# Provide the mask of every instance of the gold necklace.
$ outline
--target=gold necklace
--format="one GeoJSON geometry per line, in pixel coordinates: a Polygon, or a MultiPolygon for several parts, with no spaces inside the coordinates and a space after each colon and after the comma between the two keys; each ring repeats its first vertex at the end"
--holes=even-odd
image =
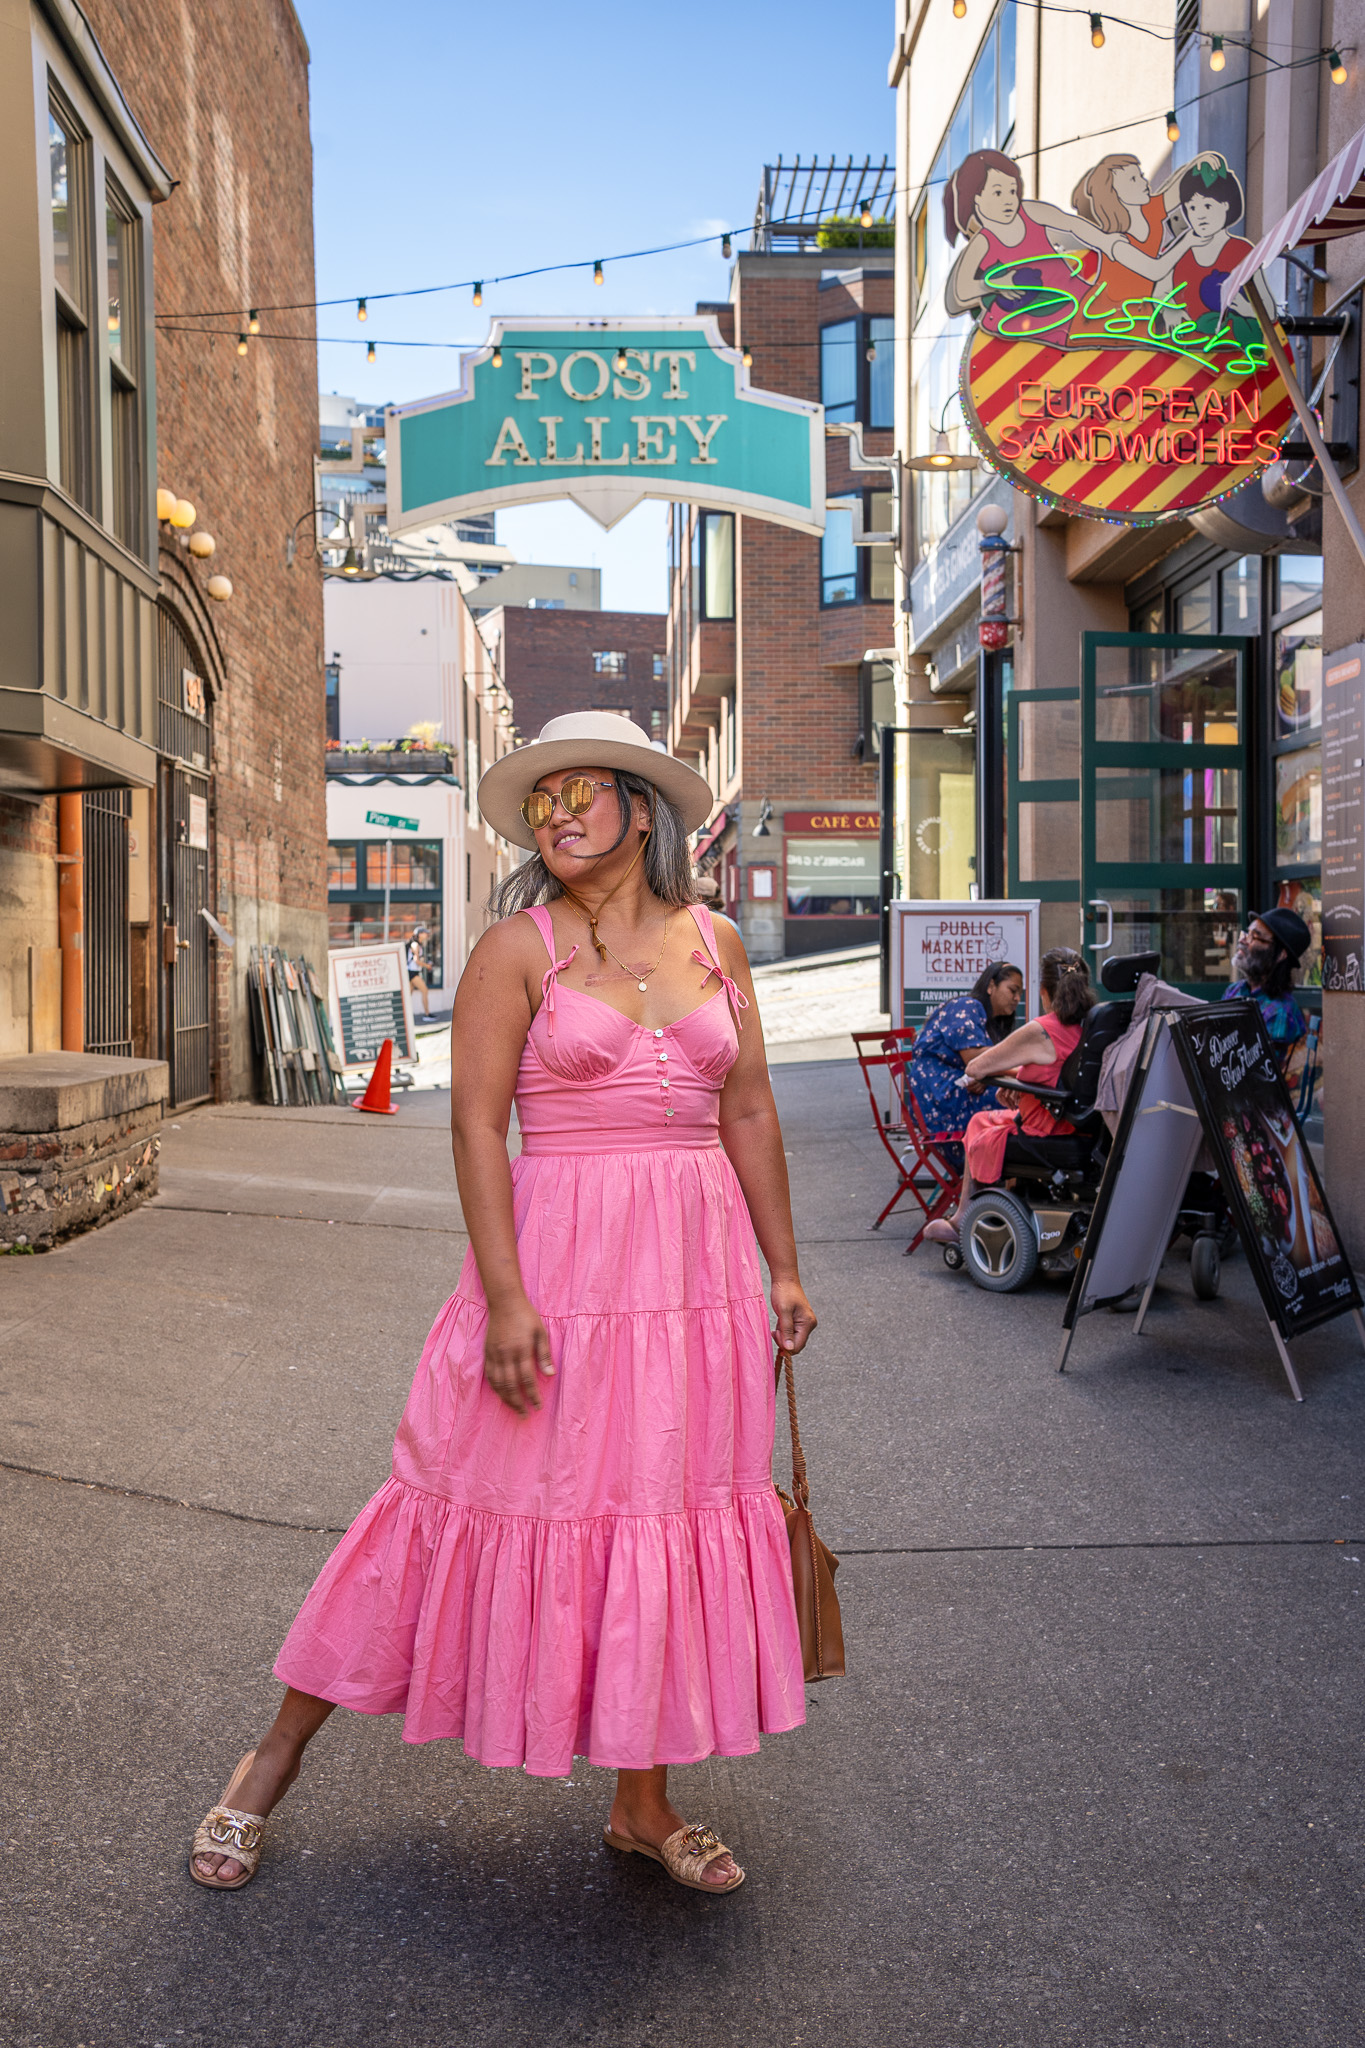
{"type": "Polygon", "coordinates": [[[652,832],[652,824],[643,835],[640,846],[628,867],[598,907],[597,912],[593,912],[567,884],[560,883],[562,893],[585,917],[589,925],[592,943],[605,964],[609,953],[598,932],[598,919],[612,898],[621,887],[643,855],[646,844],[652,832]]]}
{"type": "Polygon", "coordinates": [[[599,939],[597,943],[605,955],[610,951],[610,956],[626,973],[639,975],[637,986],[641,992],[647,992],[647,977],[655,973],[662,962],[667,945],[668,911],[664,913],[663,942],[660,953],[653,965],[644,970],[634,970],[606,946],[605,942],[599,939]]]}

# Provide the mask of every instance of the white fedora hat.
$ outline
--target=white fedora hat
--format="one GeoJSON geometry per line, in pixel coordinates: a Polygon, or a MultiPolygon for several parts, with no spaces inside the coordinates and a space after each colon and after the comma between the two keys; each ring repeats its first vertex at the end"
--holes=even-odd
{"type": "Polygon", "coordinates": [[[641,727],[616,713],[584,710],[549,720],[536,739],[517,748],[493,764],[482,777],[478,789],[479,810],[501,836],[525,848],[536,850],[536,839],[521,815],[520,806],[542,777],[561,770],[602,768],[626,770],[650,782],[679,809],[689,833],[707,821],[716,799],[702,775],[654,745],[641,727]]]}

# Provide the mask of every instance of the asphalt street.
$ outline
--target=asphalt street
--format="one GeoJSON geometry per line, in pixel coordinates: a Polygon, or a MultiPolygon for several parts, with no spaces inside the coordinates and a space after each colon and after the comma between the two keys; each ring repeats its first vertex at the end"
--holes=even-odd
{"type": "Polygon", "coordinates": [[[868,1231],[889,1184],[856,1066],[825,1063],[777,1069],[805,1277],[822,1323],[797,1371],[818,1526],[839,1554],[850,1676],[809,1689],[809,1725],[750,1756],[675,1773],[677,1803],[722,1832],[750,1873],[733,1898],[707,1899],[600,1845],[611,1779],[581,1764],[564,1783],[478,1768],[453,1745],[405,1747],[392,1720],[335,1715],[270,1827],[259,1877],[238,1894],[205,1893],[185,1873],[191,1831],[274,1708],[277,1644],[339,1531],[387,1474],[391,1435],[427,1328],[453,1285],[465,1247],[440,1093],[407,1097],[393,1119],[241,1106],[188,1113],[167,1131],[157,1203],[54,1254],[0,1262],[0,1518],[4,1558],[6,1766],[0,1780],[0,2041],[8,2048],[160,2048],[241,2042],[305,2048],[762,2043],[764,2048],[1073,2048],[1220,2043],[1263,2048],[1358,2048],[1362,2032],[1362,1809],[1365,1361],[1348,1323],[1296,1345],[1305,1405],[1292,1404],[1240,1258],[1216,1303],[1196,1303],[1180,1251],[1169,1258],[1144,1336],[1107,1311],[1082,1323],[1065,1377],[1054,1372],[1063,1296],[1051,1282],[1007,1300],[979,1293],[928,1247],[905,1259],[906,1223],[868,1231]]]}

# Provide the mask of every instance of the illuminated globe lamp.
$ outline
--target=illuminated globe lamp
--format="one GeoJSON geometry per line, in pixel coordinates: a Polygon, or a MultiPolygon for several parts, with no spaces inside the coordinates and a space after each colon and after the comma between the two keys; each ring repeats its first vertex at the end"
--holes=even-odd
{"type": "Polygon", "coordinates": [[[233,596],[233,587],[231,581],[223,574],[215,574],[208,579],[206,587],[209,597],[218,602],[226,602],[233,596]]]}
{"type": "Polygon", "coordinates": [[[197,514],[196,509],[192,503],[185,499],[178,499],[168,515],[169,523],[178,530],[188,531],[195,525],[197,514]]]}
{"type": "Polygon", "coordinates": [[[198,559],[207,560],[214,554],[216,546],[215,537],[205,532],[195,532],[189,539],[188,546],[190,554],[198,559]]]}
{"type": "Polygon", "coordinates": [[[979,467],[979,460],[975,455],[961,456],[954,453],[949,433],[941,428],[936,433],[932,450],[927,454],[909,458],[904,465],[908,470],[923,473],[944,473],[974,470],[979,467]]]}
{"type": "Polygon", "coordinates": [[[174,492],[159,486],[156,493],[156,515],[159,523],[169,523],[172,519],[178,500],[174,492]]]}

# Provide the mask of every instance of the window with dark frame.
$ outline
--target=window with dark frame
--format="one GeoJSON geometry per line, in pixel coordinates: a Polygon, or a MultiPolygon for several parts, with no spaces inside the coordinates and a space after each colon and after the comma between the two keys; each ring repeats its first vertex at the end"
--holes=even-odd
{"type": "Polygon", "coordinates": [[[821,330],[821,400],[830,422],[859,422],[873,430],[891,429],[894,424],[894,320],[888,316],[862,314],[825,325],[821,330]]]}
{"type": "Polygon", "coordinates": [[[140,369],[142,352],[140,306],[139,224],[133,208],[114,181],[105,175],[105,250],[106,304],[113,495],[110,524],[115,536],[133,552],[143,553],[145,541],[145,483],[143,413],[140,369]]]}
{"type": "MultiPolygon", "coordinates": [[[[336,947],[372,945],[383,939],[386,843],[383,839],[328,842],[329,941],[336,947]]],[[[443,892],[442,842],[403,838],[391,841],[388,936],[391,942],[408,943],[419,925],[425,927],[425,945],[432,981],[442,981],[441,933],[443,892]]],[[[471,883],[471,871],[467,854],[466,879],[467,901],[471,883]]]]}
{"type": "Polygon", "coordinates": [[[1276,579],[1272,627],[1272,735],[1274,866],[1277,905],[1297,910],[1313,931],[1313,948],[1303,963],[1302,983],[1315,987],[1321,980],[1322,732],[1322,666],[1323,632],[1321,557],[1280,556],[1272,564],[1276,579]]]}
{"type": "Polygon", "coordinates": [[[602,650],[592,652],[593,669],[596,674],[622,677],[626,676],[628,665],[628,653],[624,650],[602,650]]]}
{"type": "Polygon", "coordinates": [[[49,193],[57,339],[57,388],[59,435],[59,481],[67,496],[89,511],[92,486],[89,297],[86,239],[89,207],[90,145],[70,109],[53,93],[49,105],[49,193]]]}
{"type": "Polygon", "coordinates": [[[892,495],[889,491],[868,491],[844,494],[828,502],[825,532],[821,542],[821,606],[827,608],[855,602],[890,602],[893,596],[892,495]],[[854,514],[861,503],[864,534],[886,533],[886,544],[856,545],[854,538],[854,514]]]}
{"type": "Polygon", "coordinates": [[[702,618],[709,621],[728,621],[735,617],[735,601],[734,516],[728,513],[705,512],[699,522],[702,531],[701,554],[702,618]]]}

